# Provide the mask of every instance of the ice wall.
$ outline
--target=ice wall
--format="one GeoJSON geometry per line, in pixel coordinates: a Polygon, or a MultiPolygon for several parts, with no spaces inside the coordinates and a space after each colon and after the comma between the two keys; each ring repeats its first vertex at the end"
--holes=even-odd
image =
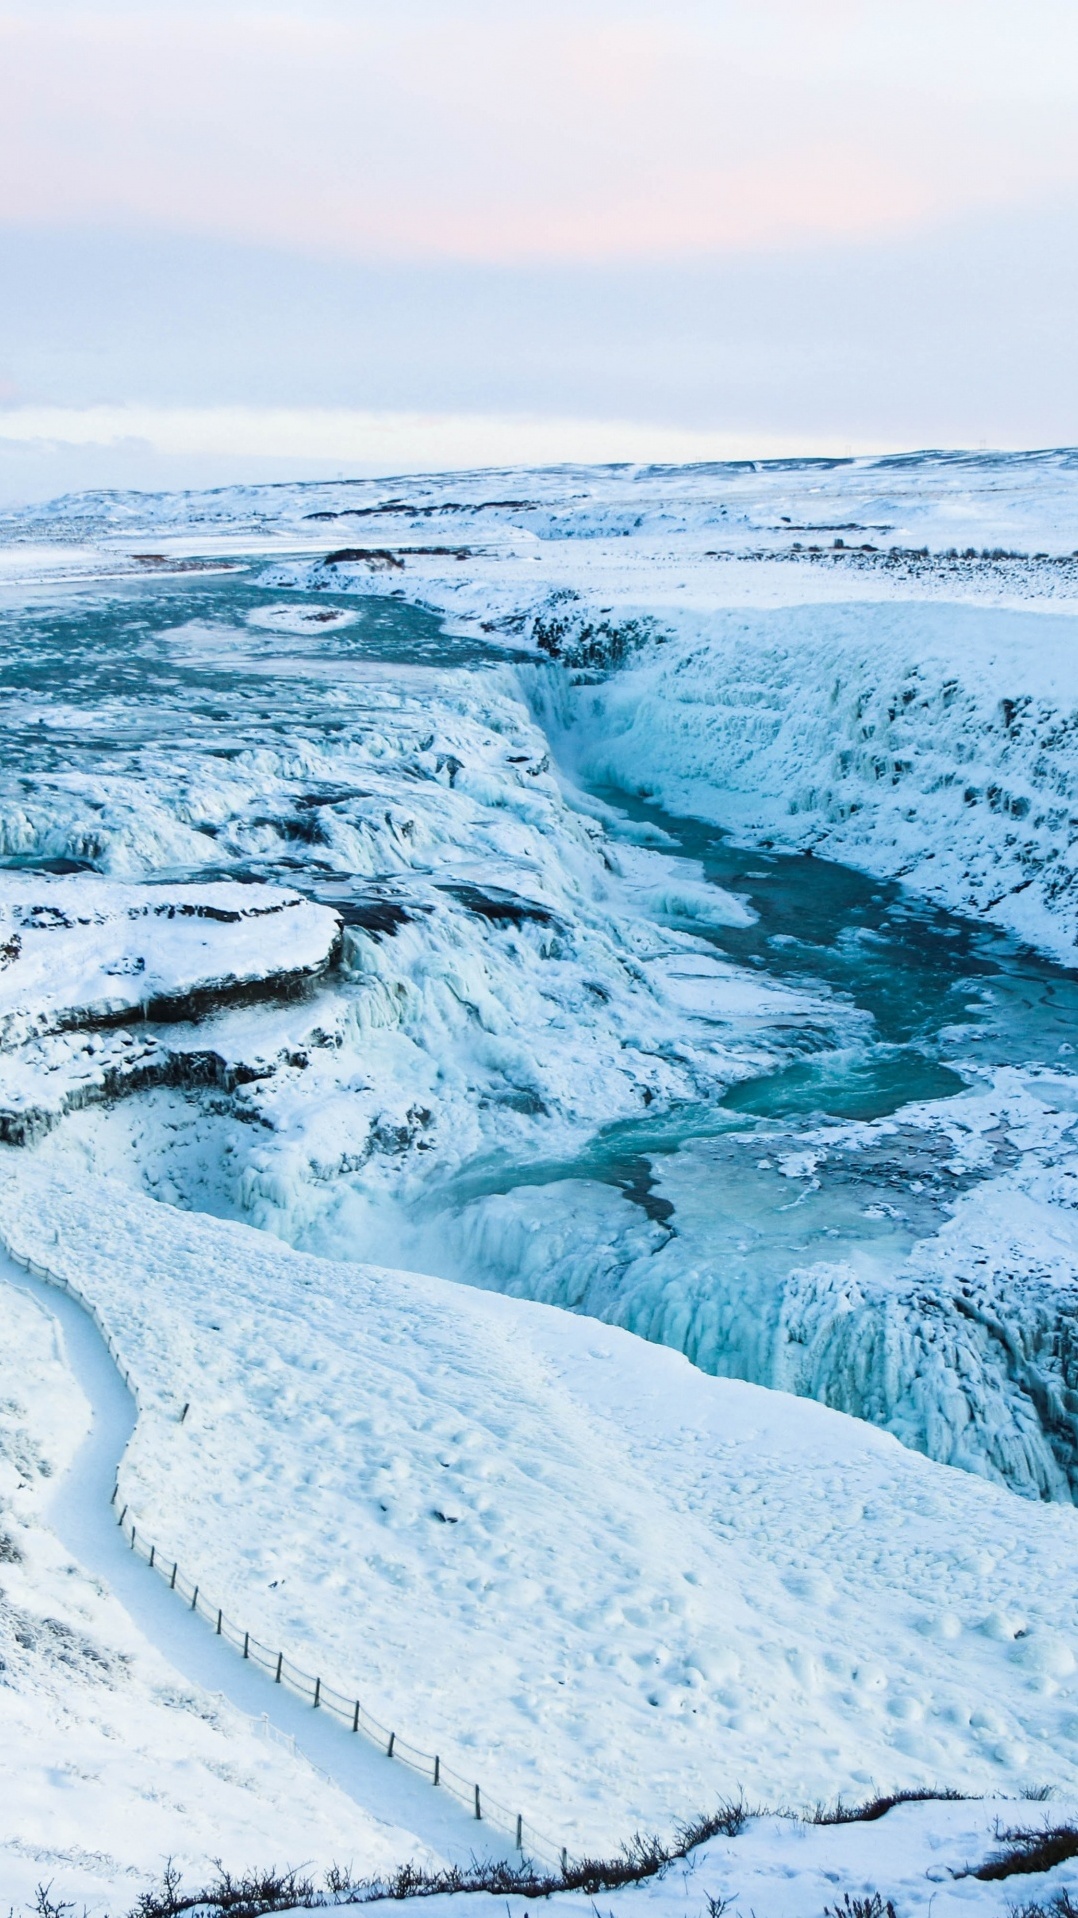
{"type": "Polygon", "coordinates": [[[1078,929],[1078,618],[1072,613],[1008,610],[999,607],[882,602],[734,609],[682,616],[609,676],[546,699],[568,721],[567,744],[584,779],[655,795],[669,810],[709,818],[755,838],[814,849],[881,875],[898,876],[953,909],[1006,927],[1067,963],[1074,963],[1078,929]]]}

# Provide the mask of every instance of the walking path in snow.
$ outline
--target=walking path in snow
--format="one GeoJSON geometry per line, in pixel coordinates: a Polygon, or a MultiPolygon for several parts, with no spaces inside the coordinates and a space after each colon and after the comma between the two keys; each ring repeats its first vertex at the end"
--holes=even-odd
{"type": "Polygon", "coordinates": [[[93,1410],[93,1426],[54,1495],[46,1515],[49,1524],[82,1567],[108,1584],[133,1623],[188,1682],[224,1696],[241,1712],[265,1720],[335,1784],[376,1817],[407,1828],[447,1860],[465,1863],[474,1855],[510,1857],[510,1850],[496,1832],[470,1818],[461,1806],[297,1698],[277,1686],[253,1665],[242,1661],[179,1603],[174,1594],[129,1550],[110,1505],[118,1463],[135,1428],[135,1404],[91,1318],[73,1298],[22,1270],[6,1253],[0,1252],[0,1279],[32,1296],[57,1326],[65,1359],[93,1410]]]}

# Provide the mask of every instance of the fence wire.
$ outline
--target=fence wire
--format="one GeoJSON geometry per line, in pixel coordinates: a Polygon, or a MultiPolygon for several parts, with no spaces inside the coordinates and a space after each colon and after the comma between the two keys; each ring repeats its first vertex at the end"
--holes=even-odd
{"type": "MultiPolygon", "coordinates": [[[[486,1822],[509,1837],[523,1858],[534,1858],[565,1872],[568,1865],[568,1852],[536,1829],[523,1815],[510,1810],[444,1762],[441,1756],[414,1746],[367,1710],[360,1699],[341,1691],[295,1664],[283,1651],[269,1647],[250,1632],[236,1625],[178,1565],[147,1538],[121,1498],[119,1467],[111,1503],[118,1509],[118,1524],[132,1551],[163,1579],[192,1612],[204,1619],[218,1636],[277,1683],[338,1720],[353,1734],[365,1736],[390,1759],[404,1764],[458,1801],[477,1821],[486,1822]]],[[[63,1277],[16,1251],[0,1230],[0,1243],[10,1258],[32,1276],[68,1294],[93,1321],[139,1412],[141,1405],[138,1390],[93,1302],[63,1277]]]]}

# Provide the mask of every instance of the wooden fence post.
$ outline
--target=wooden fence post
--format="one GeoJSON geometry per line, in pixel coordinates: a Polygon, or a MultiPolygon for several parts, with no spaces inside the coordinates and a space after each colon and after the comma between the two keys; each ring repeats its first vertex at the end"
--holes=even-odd
{"type": "Polygon", "coordinates": [[[481,1810],[480,1789],[477,1783],[474,1788],[475,1806],[475,1818],[480,1821],[482,1816],[481,1810]]]}

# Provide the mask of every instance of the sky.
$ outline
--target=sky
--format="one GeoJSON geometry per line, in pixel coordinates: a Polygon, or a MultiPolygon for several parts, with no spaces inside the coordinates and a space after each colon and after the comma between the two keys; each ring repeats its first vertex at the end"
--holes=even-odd
{"type": "Polygon", "coordinates": [[[1027,446],[1077,441],[1078,5],[1066,0],[512,0],[35,0],[0,6],[0,498],[68,485],[185,483],[563,458],[687,458],[881,450],[922,445],[1027,446]]]}

